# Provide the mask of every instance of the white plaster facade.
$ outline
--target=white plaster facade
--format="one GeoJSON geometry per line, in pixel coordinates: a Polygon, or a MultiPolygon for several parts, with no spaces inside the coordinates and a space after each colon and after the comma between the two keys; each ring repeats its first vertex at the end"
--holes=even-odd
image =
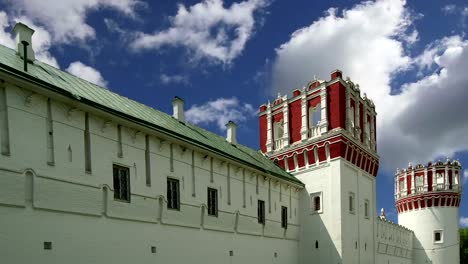
{"type": "MultiPolygon", "coordinates": [[[[349,81],[337,80],[346,86],[346,124],[344,129],[328,130],[326,83],[320,84],[320,121],[314,134],[309,132],[304,90],[301,96],[300,137],[303,143],[290,145],[288,124],[290,120],[287,108],[283,108],[285,130],[282,138],[274,139],[270,104],[266,109],[268,116],[266,148],[270,155],[275,154],[276,147],[292,149],[338,135],[348,136],[345,158],[331,156],[330,141],[324,141],[324,158],[320,160],[317,146],[310,150],[316,162],[301,166],[296,152],[292,157],[294,166],[284,165],[302,184],[278,177],[222,153],[186,141],[173,135],[161,132],[84,102],[72,99],[6,72],[0,71],[0,253],[2,263],[272,263],[402,264],[457,263],[455,249],[440,245],[435,249],[428,239],[431,229],[444,230],[444,242],[457,244],[458,207],[429,210],[416,210],[398,215],[401,226],[387,221],[384,216],[376,217],[376,177],[371,174],[378,160],[376,155],[374,119],[363,121],[365,142],[359,142],[360,124],[350,119],[359,118],[358,107],[352,108],[349,101],[369,103],[363,107],[365,115],[374,104],[360,97],[359,88],[349,81]],[[114,199],[113,165],[129,169],[129,201],[114,199]],[[168,209],[168,179],[178,179],[180,186],[180,210],[168,209]],[[217,216],[208,215],[207,188],[217,189],[217,216]],[[265,201],[265,224],[259,223],[257,200],[265,201]],[[287,208],[287,228],[283,227],[282,208],[287,208]]],[[[173,117],[184,123],[183,101],[176,97],[173,117]]],[[[235,124],[230,124],[227,141],[236,146],[235,124]]]]}

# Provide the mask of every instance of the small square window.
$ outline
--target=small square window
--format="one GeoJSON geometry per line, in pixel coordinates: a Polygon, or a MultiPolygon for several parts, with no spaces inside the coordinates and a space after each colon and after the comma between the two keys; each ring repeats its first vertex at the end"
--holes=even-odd
{"type": "Polygon", "coordinates": [[[130,202],[130,176],[129,169],[130,168],[121,166],[114,164],[113,167],[113,179],[114,195],[114,199],[116,200],[130,202]]]}
{"type": "Polygon", "coordinates": [[[168,202],[167,204],[167,208],[170,209],[180,210],[180,201],[179,184],[179,180],[170,178],[168,178],[167,181],[167,198],[168,202]]]}
{"type": "Polygon", "coordinates": [[[151,246],[151,253],[156,253],[157,251],[156,250],[156,246],[151,246]]]}
{"type": "Polygon", "coordinates": [[[434,243],[443,243],[443,232],[441,230],[438,230],[434,231],[434,243]]]}
{"type": "Polygon", "coordinates": [[[218,205],[217,190],[212,188],[208,188],[208,215],[217,216],[218,216],[218,205]]]}
{"type": "Polygon", "coordinates": [[[49,241],[43,243],[44,249],[45,250],[52,250],[52,242],[47,242],[49,241]]]}

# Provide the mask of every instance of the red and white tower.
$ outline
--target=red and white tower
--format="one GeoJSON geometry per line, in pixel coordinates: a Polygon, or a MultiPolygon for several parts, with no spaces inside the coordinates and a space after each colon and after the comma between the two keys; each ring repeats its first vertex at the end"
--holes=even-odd
{"type": "Polygon", "coordinates": [[[413,243],[413,257],[414,263],[427,263],[440,264],[451,263],[456,264],[460,263],[459,250],[459,230],[458,226],[461,186],[460,182],[461,168],[459,161],[450,161],[448,158],[445,163],[440,161],[433,163],[429,162],[427,166],[419,165],[414,167],[410,164],[408,168],[401,170],[397,170],[395,177],[395,192],[396,206],[398,213],[398,223],[414,231],[415,239],[413,243]]]}
{"type": "Polygon", "coordinates": [[[260,126],[260,149],[280,166],[294,175],[306,184],[306,190],[303,194],[301,213],[301,243],[300,256],[303,264],[312,260],[318,263],[375,263],[374,245],[375,193],[375,177],[378,171],[379,159],[376,150],[376,115],[374,103],[365,96],[361,97],[359,86],[348,79],[343,80],[341,70],[332,71],[330,81],[313,80],[304,88],[294,90],[291,97],[278,95],[277,99],[272,103],[260,106],[259,120],[260,126]]]}

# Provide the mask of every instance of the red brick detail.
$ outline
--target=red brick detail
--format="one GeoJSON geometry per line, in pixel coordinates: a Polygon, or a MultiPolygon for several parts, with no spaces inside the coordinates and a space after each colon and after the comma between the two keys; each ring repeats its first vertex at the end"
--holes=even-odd
{"type": "Polygon", "coordinates": [[[261,105],[259,108],[259,112],[261,113],[265,111],[266,111],[267,107],[265,104],[261,105]]]}
{"type": "Polygon", "coordinates": [[[310,107],[314,107],[321,102],[320,96],[316,97],[315,97],[307,101],[307,106],[310,107]]]}
{"type": "Polygon", "coordinates": [[[433,187],[432,186],[433,182],[432,177],[432,170],[428,170],[428,175],[427,173],[428,181],[428,191],[433,191],[433,187]]]}
{"type": "Polygon", "coordinates": [[[287,159],[288,165],[289,170],[291,170],[295,169],[294,158],[294,156],[291,157],[287,159]]]}
{"type": "Polygon", "coordinates": [[[279,160],[278,159],[278,164],[281,168],[285,169],[285,160],[283,159],[279,160]]]}
{"type": "Polygon", "coordinates": [[[318,150],[318,157],[320,162],[325,161],[326,161],[326,153],[324,145],[323,147],[319,147],[318,150]]]}
{"type": "Polygon", "coordinates": [[[310,164],[311,165],[316,163],[314,156],[314,150],[312,149],[308,151],[307,150],[308,164],[310,164]]]}
{"type": "Polygon", "coordinates": [[[342,78],[342,72],[338,70],[332,72],[330,78],[331,76],[331,80],[338,78],[342,78]]]}
{"type": "Polygon", "coordinates": [[[301,140],[301,132],[300,134],[302,123],[302,122],[301,100],[297,100],[289,104],[289,129],[290,143],[293,143],[301,140]]]}
{"type": "Polygon", "coordinates": [[[301,168],[305,166],[304,153],[301,153],[297,154],[298,167],[301,168]]]}
{"type": "Polygon", "coordinates": [[[293,92],[293,96],[295,97],[300,95],[301,94],[301,90],[297,89],[296,88],[293,92]]]}
{"type": "Polygon", "coordinates": [[[263,115],[259,117],[259,128],[260,150],[264,153],[268,150],[266,150],[267,132],[267,116],[265,115],[263,115]]]}
{"type": "Polygon", "coordinates": [[[327,87],[327,109],[328,109],[327,113],[329,124],[329,130],[333,129],[341,127],[341,128],[345,128],[345,122],[346,118],[345,113],[346,104],[345,99],[345,86],[340,82],[336,82],[327,87]]]}

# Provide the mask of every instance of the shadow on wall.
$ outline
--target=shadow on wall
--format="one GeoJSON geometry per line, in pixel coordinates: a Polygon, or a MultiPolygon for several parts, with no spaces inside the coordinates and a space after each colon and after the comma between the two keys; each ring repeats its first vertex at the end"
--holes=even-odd
{"type": "Polygon", "coordinates": [[[317,213],[313,214],[310,213],[310,198],[307,190],[305,188],[300,194],[300,218],[301,228],[300,232],[299,255],[300,263],[311,263],[312,259],[314,263],[342,263],[341,257],[322,219],[322,215],[317,213]]]}

